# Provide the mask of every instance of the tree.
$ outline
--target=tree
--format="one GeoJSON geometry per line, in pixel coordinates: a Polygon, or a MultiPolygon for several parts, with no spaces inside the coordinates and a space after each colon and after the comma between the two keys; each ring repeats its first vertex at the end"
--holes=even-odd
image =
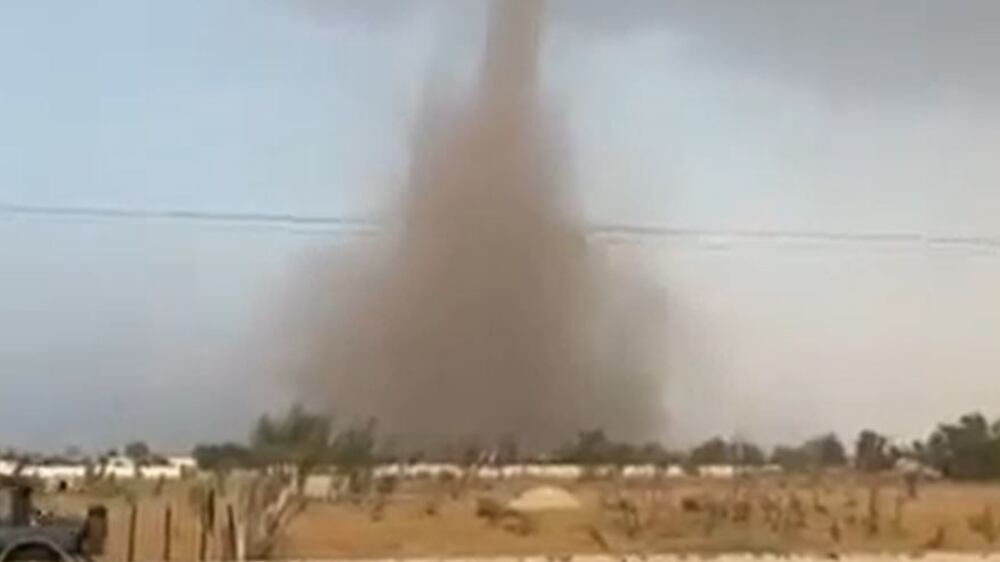
{"type": "Polygon", "coordinates": [[[844,447],[839,438],[834,433],[828,433],[808,440],[798,447],[786,446],[778,446],[771,455],[771,462],[779,465],[784,469],[790,471],[801,471],[840,467],[847,465],[847,455],[844,447]]]}
{"type": "Polygon", "coordinates": [[[925,461],[949,477],[965,480],[980,480],[1000,478],[1000,431],[1000,422],[990,425],[981,413],[972,413],[961,417],[957,424],[941,424],[928,440],[926,447],[925,461]]]}
{"type": "Polygon", "coordinates": [[[205,444],[196,446],[192,453],[200,469],[211,471],[226,471],[241,468],[252,468],[258,465],[257,459],[249,448],[243,445],[232,443],[222,444],[205,444]]]}
{"type": "Polygon", "coordinates": [[[729,447],[729,461],[740,466],[760,466],[766,463],[766,455],[760,447],[752,443],[744,441],[739,441],[732,443],[729,447]]]}
{"type": "Polygon", "coordinates": [[[693,466],[734,464],[742,466],[759,466],[765,464],[767,457],[761,447],[748,441],[740,440],[729,442],[720,437],[715,437],[693,448],[688,455],[687,462],[693,466]]]}
{"type": "Polygon", "coordinates": [[[909,449],[909,456],[914,460],[927,464],[931,464],[926,461],[930,455],[930,451],[929,444],[919,439],[916,439],[911,442],[909,449]]]}
{"type": "Polygon", "coordinates": [[[805,448],[801,447],[778,446],[773,451],[771,457],[771,463],[778,465],[785,471],[793,472],[806,471],[812,464],[812,460],[805,448]]]}
{"type": "Polygon", "coordinates": [[[890,453],[887,438],[871,430],[866,429],[859,433],[855,448],[855,464],[858,469],[865,472],[877,472],[891,468],[895,460],[890,453]]]}
{"type": "Polygon", "coordinates": [[[691,463],[697,466],[706,465],[716,465],[727,464],[731,461],[730,454],[730,448],[727,442],[723,439],[719,437],[715,437],[695,447],[690,454],[690,459],[691,463]]]}
{"type": "Polygon", "coordinates": [[[513,464],[519,461],[520,457],[520,450],[518,442],[514,436],[508,435],[499,440],[497,447],[496,463],[500,465],[504,465],[513,464]]]}
{"type": "Polygon", "coordinates": [[[144,464],[149,460],[152,455],[150,447],[143,441],[136,441],[126,445],[124,449],[125,455],[137,464],[144,464]]]}
{"type": "Polygon", "coordinates": [[[940,471],[944,474],[948,474],[946,470],[950,455],[948,441],[940,425],[937,431],[931,434],[926,441],[915,447],[919,461],[940,471]]]}
{"type": "Polygon", "coordinates": [[[608,449],[607,460],[612,464],[621,466],[641,461],[640,450],[629,443],[621,442],[616,442],[610,444],[608,449]]]}
{"type": "Polygon", "coordinates": [[[81,447],[74,445],[72,445],[67,447],[63,454],[67,459],[72,460],[76,460],[80,459],[85,456],[81,447]]]}
{"type": "Polygon", "coordinates": [[[365,484],[369,482],[371,467],[375,464],[377,443],[376,436],[377,423],[375,419],[369,419],[365,424],[348,428],[335,437],[331,445],[329,458],[340,471],[348,476],[350,485],[353,491],[358,492],[362,490],[365,484]]]}
{"type": "Polygon", "coordinates": [[[804,447],[813,464],[823,467],[839,467],[847,465],[847,455],[844,446],[835,434],[831,433],[809,440],[805,443],[804,447]]]}
{"type": "Polygon", "coordinates": [[[460,448],[460,463],[465,466],[471,467],[480,463],[484,457],[483,448],[478,439],[466,439],[460,448]]]}
{"type": "Polygon", "coordinates": [[[337,435],[331,444],[330,459],[336,465],[346,467],[366,466],[375,463],[377,421],[370,419],[363,425],[350,427],[337,435]]]}
{"type": "Polygon", "coordinates": [[[562,462],[576,463],[587,465],[605,464],[609,461],[612,454],[613,443],[610,442],[601,428],[579,432],[575,441],[560,448],[556,453],[556,458],[562,462]]]}
{"type": "Polygon", "coordinates": [[[652,464],[663,467],[680,462],[679,455],[672,453],[659,443],[655,442],[649,442],[641,447],[637,453],[640,462],[648,464],[652,464]]]}
{"type": "Polygon", "coordinates": [[[272,419],[267,414],[260,418],[251,438],[252,449],[255,456],[268,464],[292,464],[297,470],[300,484],[304,483],[306,476],[328,457],[332,430],[332,420],[327,416],[308,412],[299,404],[294,404],[282,418],[272,419]]]}

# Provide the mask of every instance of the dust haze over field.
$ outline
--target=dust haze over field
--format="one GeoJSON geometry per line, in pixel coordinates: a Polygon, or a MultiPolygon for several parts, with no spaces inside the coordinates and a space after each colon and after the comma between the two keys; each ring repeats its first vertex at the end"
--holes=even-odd
{"type": "MultiPolygon", "coordinates": [[[[571,143],[573,177],[558,176],[591,222],[684,228],[997,237],[1000,211],[1000,95],[1000,4],[994,0],[845,0],[834,2],[795,0],[552,0],[542,82],[571,143]]],[[[480,60],[484,11],[480,0],[240,0],[148,2],[106,0],[96,3],[0,2],[0,64],[7,72],[0,104],[0,198],[4,204],[298,216],[373,217],[401,189],[414,136],[412,119],[423,87],[457,91],[480,60]],[[422,77],[438,61],[439,81],[422,77]]],[[[71,444],[98,451],[138,438],[175,453],[205,441],[239,439],[263,409],[282,409],[302,391],[353,406],[328,375],[320,387],[290,384],[292,366],[320,360],[311,343],[353,338],[343,306],[364,304],[338,285],[387,278],[396,237],[346,247],[344,255],[328,248],[344,239],[313,226],[31,216],[4,213],[0,225],[0,359],[9,391],[0,400],[0,443],[59,451],[71,444]],[[295,326],[275,323],[290,292],[320,324],[320,338],[301,338],[295,326]],[[297,260],[318,253],[314,271],[297,260]]],[[[673,237],[615,249],[670,290],[663,338],[637,327],[639,344],[663,341],[669,443],[673,448],[736,432],[763,444],[792,443],[831,430],[848,439],[866,426],[903,439],[923,437],[937,422],[968,411],[1000,412],[1000,296],[1000,262],[993,253],[905,244],[794,243],[673,237]]],[[[403,232],[399,213],[387,222],[395,235],[403,232]]],[[[591,290],[611,300],[629,292],[591,290]]],[[[645,313],[645,298],[626,303],[645,313]]],[[[574,216],[562,198],[559,217],[574,216]]],[[[588,276],[589,286],[610,280],[588,276]]]]}
{"type": "Polygon", "coordinates": [[[660,376],[645,367],[660,301],[653,290],[638,291],[626,273],[609,271],[606,264],[588,251],[586,233],[567,194],[564,146],[535,96],[537,53],[541,35],[540,2],[504,2],[494,10],[480,85],[471,102],[448,114],[426,115],[418,134],[408,183],[397,218],[390,221],[386,235],[337,255],[321,267],[320,282],[299,296],[308,328],[297,367],[308,396],[326,406],[340,418],[377,417],[381,429],[410,443],[441,444],[467,439],[491,441],[511,436],[527,447],[550,446],[585,428],[602,427],[615,435],[635,439],[661,436],[664,422],[660,376]]]}

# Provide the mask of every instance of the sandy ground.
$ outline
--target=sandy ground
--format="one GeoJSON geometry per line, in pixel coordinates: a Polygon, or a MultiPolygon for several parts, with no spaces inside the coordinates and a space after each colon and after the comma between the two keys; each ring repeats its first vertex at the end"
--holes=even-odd
{"type": "MultiPolygon", "coordinates": [[[[680,562],[692,560],[691,556],[665,554],[642,557],[629,557],[582,555],[556,560],[550,557],[538,556],[533,557],[477,558],[436,558],[432,560],[414,559],[410,562],[680,562]]],[[[918,558],[906,555],[876,554],[862,554],[841,556],[835,559],[845,562],[901,562],[909,560],[920,560],[924,562],[1000,562],[1000,555],[989,555],[952,552],[927,553],[918,558]]],[[[787,561],[814,562],[832,559],[826,556],[798,556],[739,554],[728,554],[703,558],[719,562],[752,562],[787,561]]],[[[381,559],[377,562],[408,562],[407,559],[381,559]]],[[[335,562],[348,562],[343,559],[335,562]]]]}
{"type": "MultiPolygon", "coordinates": [[[[285,530],[273,554],[272,559],[309,560],[434,559],[628,554],[679,553],[713,554],[739,551],[758,554],[799,553],[819,555],[872,552],[906,554],[937,552],[981,553],[1000,550],[1000,485],[927,484],[920,487],[917,499],[909,499],[901,482],[889,479],[878,485],[875,504],[878,530],[871,531],[870,482],[856,478],[813,480],[802,478],[740,484],[691,480],[627,486],[608,483],[573,483],[565,486],[582,502],[580,510],[530,515],[530,529],[514,527],[510,519],[493,524],[475,515],[478,497],[509,497],[540,483],[525,481],[459,487],[449,483],[407,483],[388,498],[378,518],[374,504],[310,502],[285,530]],[[624,495],[637,508],[638,524],[630,528],[622,509],[609,507],[609,500],[624,495]],[[767,522],[760,505],[764,497],[786,506],[778,526],[767,522]],[[985,510],[990,508],[996,537],[994,545],[972,527],[983,528],[985,510]],[[746,520],[737,520],[735,506],[746,499],[753,506],[746,520]],[[802,518],[791,517],[790,498],[799,505],[802,518]],[[700,506],[692,512],[683,507],[692,500],[700,506]],[[713,505],[728,513],[718,514],[713,505]]],[[[139,509],[135,555],[137,560],[161,561],[164,545],[164,514],[168,505],[173,511],[172,560],[196,560],[200,525],[191,502],[189,485],[175,482],[155,496],[150,485],[132,490],[139,509]]],[[[42,499],[60,512],[83,513],[87,505],[99,500],[110,507],[111,524],[107,561],[126,561],[130,504],[122,497],[66,494],[42,499]]],[[[209,560],[220,560],[222,521],[218,521],[208,547],[209,560]]],[[[229,499],[221,497],[220,512],[229,499]]]]}
{"type": "Polygon", "coordinates": [[[900,483],[889,481],[878,486],[875,500],[876,525],[871,524],[870,485],[858,481],[761,483],[736,491],[732,483],[687,482],[628,489],[622,492],[639,506],[639,528],[631,534],[621,511],[605,507],[606,500],[622,490],[611,485],[581,484],[569,487],[584,503],[579,511],[535,515],[531,533],[522,534],[475,517],[476,498],[484,494],[508,495],[531,484],[522,482],[486,490],[471,490],[456,499],[429,486],[390,500],[377,521],[372,506],[313,503],[290,524],[274,556],[299,559],[341,558],[356,559],[385,557],[402,558],[462,556],[508,556],[675,552],[696,553],[751,552],[763,554],[796,552],[820,554],[858,552],[922,553],[929,551],[985,552],[1000,548],[1000,539],[992,545],[984,534],[973,530],[969,519],[982,519],[985,508],[993,510],[993,527],[1000,536],[1000,486],[944,484],[924,485],[913,500],[900,483]],[[795,510],[785,507],[785,517],[794,521],[769,524],[757,505],[765,495],[784,502],[795,496],[802,518],[787,515],[795,510]],[[722,506],[731,513],[714,516],[709,508],[687,513],[681,506],[687,498],[722,506]],[[751,498],[752,508],[746,521],[734,521],[733,508],[740,498],[751,498]],[[425,510],[433,497],[439,505],[434,515],[425,510]]]}

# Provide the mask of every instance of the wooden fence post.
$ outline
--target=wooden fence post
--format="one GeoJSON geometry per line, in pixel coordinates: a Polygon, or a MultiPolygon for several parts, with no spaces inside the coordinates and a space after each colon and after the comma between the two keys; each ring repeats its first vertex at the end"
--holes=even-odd
{"type": "Polygon", "coordinates": [[[200,523],[198,549],[198,556],[197,560],[200,562],[204,562],[206,559],[207,550],[208,532],[209,531],[205,520],[201,518],[200,523]]]}
{"type": "Polygon", "coordinates": [[[232,504],[227,504],[226,508],[227,520],[225,541],[226,539],[226,547],[225,560],[230,561],[235,560],[237,552],[236,535],[236,526],[233,507],[232,504]]]}
{"type": "Polygon", "coordinates": [[[162,556],[163,562],[170,562],[172,553],[172,507],[168,504],[165,509],[164,520],[164,530],[163,549],[162,556]]]}
{"type": "Polygon", "coordinates": [[[137,530],[138,508],[137,502],[132,501],[131,506],[128,529],[128,534],[126,558],[126,562],[135,562],[136,536],[137,530]]]}
{"type": "Polygon", "coordinates": [[[202,507],[200,519],[201,525],[199,541],[199,547],[198,558],[199,562],[204,562],[207,560],[208,548],[208,541],[215,528],[216,514],[216,497],[214,489],[209,489],[202,507]]]}

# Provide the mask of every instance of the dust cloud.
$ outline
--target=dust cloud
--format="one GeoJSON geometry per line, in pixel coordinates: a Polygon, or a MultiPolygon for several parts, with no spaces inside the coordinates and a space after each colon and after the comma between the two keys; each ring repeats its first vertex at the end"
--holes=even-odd
{"type": "Polygon", "coordinates": [[[299,344],[297,365],[307,395],[342,419],[375,416],[382,431],[408,443],[444,444],[472,438],[483,442],[514,437],[524,449],[542,449],[570,439],[578,430],[601,427],[617,438],[652,439],[664,435],[663,382],[649,362],[660,301],[656,290],[634,284],[629,275],[612,269],[607,258],[594,251],[567,190],[565,143],[540,106],[536,90],[537,61],[542,34],[542,2],[508,0],[494,4],[482,77],[470,103],[448,115],[427,115],[418,134],[407,187],[398,214],[376,241],[361,242],[323,265],[317,283],[298,297],[310,329],[299,344]]]}

